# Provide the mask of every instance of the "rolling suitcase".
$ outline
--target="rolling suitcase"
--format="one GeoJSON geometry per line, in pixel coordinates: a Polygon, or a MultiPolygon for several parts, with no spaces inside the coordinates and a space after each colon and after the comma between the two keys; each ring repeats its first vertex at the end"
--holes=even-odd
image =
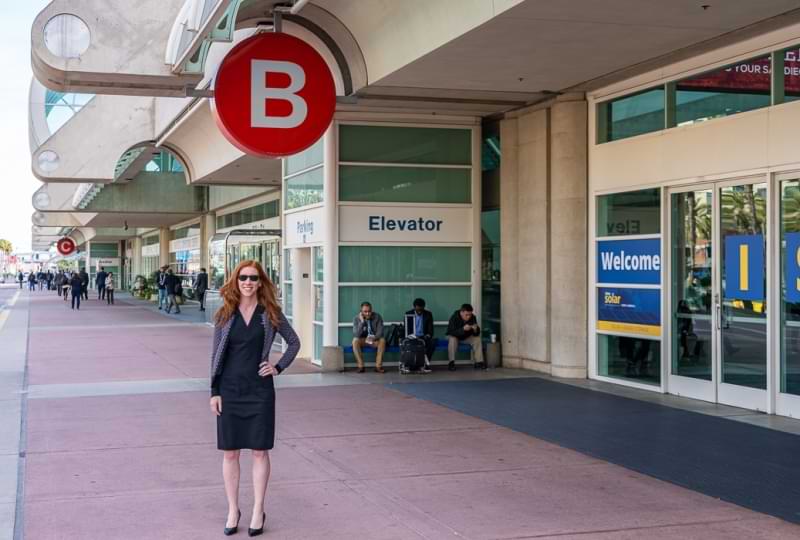
{"type": "Polygon", "coordinates": [[[400,346],[400,373],[422,372],[425,365],[425,340],[412,336],[402,339],[400,346]]]}

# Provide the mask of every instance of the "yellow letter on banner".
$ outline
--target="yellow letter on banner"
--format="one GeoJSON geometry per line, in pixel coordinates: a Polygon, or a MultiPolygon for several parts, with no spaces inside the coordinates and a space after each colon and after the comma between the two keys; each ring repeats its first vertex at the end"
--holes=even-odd
{"type": "Polygon", "coordinates": [[[739,287],[740,291],[748,291],[749,289],[748,262],[749,264],[749,246],[745,244],[741,244],[739,247],[740,265],[739,287]]]}

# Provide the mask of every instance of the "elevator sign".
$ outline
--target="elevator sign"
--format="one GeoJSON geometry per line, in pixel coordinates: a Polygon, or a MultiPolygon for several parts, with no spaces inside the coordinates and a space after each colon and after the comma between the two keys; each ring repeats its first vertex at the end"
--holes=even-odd
{"type": "Polygon", "coordinates": [[[212,106],[217,124],[226,138],[243,152],[262,157],[281,157],[298,153],[314,144],[324,133],[332,121],[335,108],[335,85],[328,65],[316,50],[302,40],[284,33],[261,33],[246,39],[233,48],[223,60],[214,81],[214,96],[212,106]]]}

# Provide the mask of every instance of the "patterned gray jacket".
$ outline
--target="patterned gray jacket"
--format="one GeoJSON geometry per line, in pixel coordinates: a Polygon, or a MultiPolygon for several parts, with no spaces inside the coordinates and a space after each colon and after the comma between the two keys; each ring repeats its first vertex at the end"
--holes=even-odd
{"type": "MultiPolygon", "coordinates": [[[[262,359],[268,360],[276,334],[281,334],[287,346],[286,350],[276,366],[276,370],[280,373],[292,363],[300,350],[300,342],[299,338],[283,314],[279,314],[279,324],[277,328],[270,323],[266,313],[261,314],[262,323],[265,329],[264,342],[262,352],[262,359]]],[[[222,373],[229,335],[235,318],[231,317],[227,322],[215,325],[212,350],[210,379],[212,392],[214,396],[218,376],[222,373]]]]}

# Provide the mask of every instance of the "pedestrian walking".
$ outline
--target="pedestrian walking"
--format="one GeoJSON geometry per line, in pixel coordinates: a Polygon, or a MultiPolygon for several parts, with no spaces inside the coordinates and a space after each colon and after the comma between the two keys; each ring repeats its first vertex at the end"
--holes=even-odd
{"type": "Polygon", "coordinates": [[[87,273],[85,268],[82,268],[79,274],[81,281],[81,293],[84,299],[88,301],[89,280],[90,282],[89,274],[87,273]]]}
{"type": "Polygon", "coordinates": [[[175,313],[178,314],[181,312],[178,304],[177,297],[182,295],[182,287],[180,278],[174,274],[173,270],[171,268],[167,270],[166,277],[164,284],[168,300],[166,312],[170,313],[173,306],[175,307],[175,313]]]}
{"type": "Polygon", "coordinates": [[[158,291],[158,309],[161,310],[167,303],[167,293],[166,286],[167,272],[168,266],[162,266],[156,276],[156,283],[158,291]]]}
{"type": "Polygon", "coordinates": [[[36,285],[36,278],[35,273],[31,271],[28,277],[29,292],[30,291],[35,291],[36,285]]]}
{"type": "Polygon", "coordinates": [[[82,280],[79,274],[74,274],[70,281],[71,303],[71,307],[73,310],[77,308],[79,310],[80,308],[82,292],[82,280]]]}
{"type": "Polygon", "coordinates": [[[22,271],[19,271],[18,276],[17,274],[17,279],[19,283],[19,286],[20,290],[23,289],[24,275],[22,271]]]}
{"type": "Polygon", "coordinates": [[[200,303],[200,307],[199,311],[205,311],[205,294],[208,288],[208,275],[205,268],[201,268],[194,281],[193,287],[196,293],[198,299],[200,303]]]}
{"type": "Polygon", "coordinates": [[[106,300],[108,305],[114,305],[114,291],[115,287],[114,282],[113,272],[109,272],[106,277],[104,285],[105,289],[106,300]]]}
{"type": "Polygon", "coordinates": [[[101,266],[96,276],[95,284],[98,292],[98,300],[103,300],[106,296],[106,291],[105,284],[108,274],[105,272],[104,267],[101,266]]]}
{"type": "Polygon", "coordinates": [[[224,452],[223,475],[228,504],[228,514],[224,530],[225,536],[237,533],[240,516],[238,493],[240,473],[240,450],[248,449],[252,450],[252,471],[254,494],[254,505],[248,535],[253,536],[262,535],[266,519],[264,504],[270,473],[269,451],[274,447],[275,429],[275,399],[274,378],[286,369],[293,361],[300,349],[300,340],[284,316],[278,303],[275,285],[269,280],[260,264],[249,259],[240,263],[220,291],[223,304],[216,314],[211,365],[211,392],[210,407],[217,420],[217,447],[224,452]],[[273,366],[268,360],[275,336],[282,335],[286,348],[278,363],[273,366]]]}

